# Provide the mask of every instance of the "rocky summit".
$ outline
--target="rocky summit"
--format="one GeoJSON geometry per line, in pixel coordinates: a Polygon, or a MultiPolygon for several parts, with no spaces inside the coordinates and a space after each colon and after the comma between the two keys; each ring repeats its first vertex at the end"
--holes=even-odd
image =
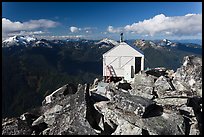
{"type": "Polygon", "coordinates": [[[183,65],[174,72],[173,70],[168,70],[164,68],[155,68],[140,72],[134,76],[134,79],[130,84],[123,80],[118,82],[105,83],[103,80],[96,79],[93,84],[78,85],[78,87],[75,87],[71,84],[67,84],[53,92],[49,95],[45,97],[41,107],[33,109],[15,118],[6,118],[2,119],[2,135],[202,135],[202,59],[195,56],[186,56],[183,60],[183,65]]]}

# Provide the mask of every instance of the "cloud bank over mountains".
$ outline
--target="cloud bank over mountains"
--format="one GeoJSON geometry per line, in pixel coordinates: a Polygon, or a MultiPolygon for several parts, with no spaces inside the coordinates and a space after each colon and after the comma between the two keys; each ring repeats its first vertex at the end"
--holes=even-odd
{"type": "Polygon", "coordinates": [[[45,29],[52,28],[56,27],[59,23],[56,22],[51,20],[46,19],[32,20],[26,22],[12,21],[8,19],[4,18],[2,18],[2,35],[5,36],[13,33],[16,34],[14,33],[25,34],[41,34],[43,33],[42,30],[38,30],[41,29],[45,29]]]}
{"type": "Polygon", "coordinates": [[[59,24],[60,23],[50,20],[46,19],[32,20],[26,22],[12,21],[8,19],[4,18],[2,18],[2,40],[8,37],[10,37],[16,35],[41,35],[47,33],[46,30],[50,28],[54,28],[58,26],[59,24]]]}
{"type": "Polygon", "coordinates": [[[161,14],[157,15],[152,18],[134,23],[123,27],[117,28],[112,27],[114,26],[108,26],[107,31],[110,33],[116,33],[124,31],[125,32],[130,32],[134,34],[139,34],[149,36],[161,35],[182,36],[186,36],[201,35],[202,33],[202,14],[187,14],[184,16],[176,16],[170,17],[164,15],[164,14],[161,14]]]}

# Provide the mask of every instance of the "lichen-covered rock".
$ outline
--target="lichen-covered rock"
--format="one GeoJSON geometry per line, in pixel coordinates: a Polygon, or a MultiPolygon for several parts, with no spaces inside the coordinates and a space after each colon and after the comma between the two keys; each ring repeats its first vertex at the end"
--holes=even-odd
{"type": "Polygon", "coordinates": [[[152,133],[159,135],[185,135],[185,127],[183,123],[184,120],[182,116],[174,113],[166,114],[168,113],[163,113],[161,116],[153,117],[142,119],[143,123],[143,128],[152,133]]]}
{"type": "Polygon", "coordinates": [[[189,98],[157,98],[153,100],[156,102],[158,103],[156,104],[165,105],[180,106],[186,104],[188,99],[189,98]]]}
{"type": "Polygon", "coordinates": [[[50,94],[51,95],[46,96],[42,103],[42,105],[50,103],[58,98],[60,98],[67,95],[76,93],[77,89],[77,87],[76,87],[72,84],[67,84],[63,86],[58,89],[50,94]]]}
{"type": "Polygon", "coordinates": [[[145,73],[138,73],[140,74],[136,74],[134,77],[134,82],[132,83],[134,83],[132,86],[134,89],[134,84],[136,84],[135,86],[138,85],[150,87],[152,87],[154,83],[154,77],[150,75],[148,75],[145,73]]]}
{"type": "Polygon", "coordinates": [[[139,73],[141,74],[136,74],[134,78],[134,82],[131,84],[132,90],[131,90],[128,92],[132,95],[140,96],[145,98],[152,99],[154,95],[152,94],[154,85],[154,77],[150,75],[148,75],[145,73],[139,73]]]}
{"type": "Polygon", "coordinates": [[[113,134],[112,132],[112,135],[142,135],[142,129],[134,125],[123,119],[119,119],[121,120],[118,120],[118,124],[119,124],[113,134]]]}
{"type": "Polygon", "coordinates": [[[96,134],[96,133],[92,127],[90,125],[86,119],[86,104],[84,95],[84,91],[85,87],[83,86],[79,86],[78,91],[74,94],[72,94],[58,101],[57,100],[57,104],[53,104],[47,108],[46,107],[46,106],[41,109],[43,109],[45,108],[44,112],[45,118],[44,120],[47,124],[48,122],[49,132],[48,130],[46,134],[53,135],[57,135],[80,134],[89,135],[96,134]],[[50,119],[46,119],[46,114],[47,116],[48,114],[50,119]]]}
{"type": "Polygon", "coordinates": [[[116,107],[122,109],[128,113],[129,112],[133,112],[139,116],[143,116],[144,113],[146,108],[151,105],[155,104],[156,103],[151,100],[138,96],[134,96],[128,93],[121,92],[120,89],[119,92],[118,90],[114,96],[114,100],[113,98],[114,101],[111,103],[115,104],[116,107]]]}
{"type": "Polygon", "coordinates": [[[155,90],[156,91],[163,92],[169,90],[173,90],[166,77],[162,76],[160,76],[156,81],[154,84],[155,90]]]}
{"type": "Polygon", "coordinates": [[[32,132],[32,130],[26,122],[27,121],[24,121],[18,118],[9,118],[11,119],[6,118],[2,120],[2,135],[30,135],[32,132]]]}
{"type": "MultiPolygon", "coordinates": [[[[166,114],[164,117],[162,111],[158,109],[157,110],[151,107],[153,104],[151,105],[148,103],[140,98],[136,99],[136,97],[133,98],[136,100],[135,103],[137,102],[138,106],[142,107],[146,106],[146,109],[143,110],[145,111],[143,114],[147,113],[146,117],[141,117],[141,113],[135,112],[138,111],[133,109],[138,107],[134,106],[134,104],[130,105],[128,103],[124,103],[120,106],[119,103],[107,101],[105,102],[100,102],[96,104],[101,113],[104,115],[104,119],[108,120],[112,120],[117,126],[116,131],[111,134],[135,134],[140,135],[145,133],[141,132],[144,130],[148,133],[145,134],[160,135],[170,135],[168,134],[177,135],[184,135],[183,130],[185,130],[183,126],[182,127],[183,121],[183,120],[182,116],[178,116],[175,114],[166,114]],[[151,115],[147,115],[149,110],[149,113],[153,111],[158,111],[161,113],[155,113],[151,115]],[[127,108],[130,108],[126,106],[131,106],[132,106],[132,110],[127,108]],[[148,104],[150,105],[148,108],[147,105],[148,104]],[[179,127],[180,128],[176,128],[174,127],[179,127]],[[124,108],[125,105],[126,107],[124,108]]],[[[132,101],[128,100],[128,96],[123,96],[122,100],[127,100],[125,101],[130,102],[132,101]]],[[[114,100],[118,99],[117,95],[114,100]]]]}
{"type": "Polygon", "coordinates": [[[34,121],[33,120],[32,126],[34,126],[39,125],[39,124],[44,122],[44,115],[39,117],[34,121]]]}
{"type": "Polygon", "coordinates": [[[50,109],[49,109],[43,114],[44,118],[44,122],[48,124],[49,125],[53,125],[56,120],[55,120],[58,114],[60,114],[62,112],[63,108],[62,106],[57,104],[58,105],[56,105],[50,109]]]}
{"type": "Polygon", "coordinates": [[[176,89],[176,90],[181,91],[191,91],[192,93],[192,95],[197,96],[195,95],[202,97],[202,59],[193,55],[189,56],[184,57],[183,64],[180,68],[178,68],[176,72],[172,82],[176,89]]]}

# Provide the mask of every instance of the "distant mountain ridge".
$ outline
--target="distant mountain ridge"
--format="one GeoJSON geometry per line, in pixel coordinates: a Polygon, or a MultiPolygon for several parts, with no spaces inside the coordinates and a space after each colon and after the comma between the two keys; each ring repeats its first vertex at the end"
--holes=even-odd
{"type": "MultiPolygon", "coordinates": [[[[72,46],[77,50],[85,48],[83,47],[91,46],[91,48],[97,47],[95,48],[103,49],[107,50],[115,46],[119,45],[119,42],[108,38],[105,38],[101,40],[93,40],[81,39],[77,38],[77,39],[56,40],[39,39],[28,36],[15,36],[7,39],[2,42],[2,48],[6,48],[15,47],[19,48],[34,47],[43,47],[47,48],[72,46]]],[[[195,54],[202,55],[202,46],[197,44],[189,43],[184,43],[174,42],[170,40],[166,39],[158,40],[149,40],[139,39],[135,40],[130,40],[124,41],[131,45],[135,46],[142,50],[144,50],[148,48],[151,48],[156,50],[173,51],[171,52],[176,51],[187,52],[195,54]]]]}
{"type": "Polygon", "coordinates": [[[61,45],[67,46],[66,45],[66,44],[78,42],[81,43],[93,43],[97,45],[101,48],[106,47],[107,49],[107,47],[119,45],[120,44],[116,41],[111,39],[106,38],[101,40],[95,40],[77,39],[72,39],[60,40],[55,40],[39,39],[28,36],[14,36],[2,41],[2,47],[5,48],[16,46],[22,46],[27,47],[29,46],[34,47],[38,47],[40,46],[45,47],[49,47],[56,46],[56,44],[61,45]]]}
{"type": "MultiPolygon", "coordinates": [[[[38,39],[30,36],[26,36],[20,35],[22,36],[16,36],[10,37],[2,42],[2,47],[21,46],[34,46],[32,47],[41,46],[52,46],[52,43],[62,45],[69,42],[76,42],[89,43],[91,42],[97,45],[102,48],[102,47],[106,47],[115,46],[119,45],[119,42],[108,38],[106,38],[99,40],[91,40],[76,38],[78,39],[73,39],[59,40],[61,39],[56,40],[38,39]]],[[[148,43],[153,47],[169,47],[167,46],[174,47],[178,47],[176,46],[180,44],[185,45],[193,45],[196,47],[200,47],[201,49],[202,44],[202,40],[171,40],[167,39],[157,40],[150,40],[139,39],[135,40],[127,40],[127,42],[130,41],[135,41],[135,42],[131,44],[137,45],[141,47],[148,43]]]]}
{"type": "Polygon", "coordinates": [[[151,48],[149,47],[156,49],[160,49],[173,50],[177,50],[181,51],[190,52],[197,54],[202,54],[202,46],[197,44],[189,43],[183,43],[173,42],[167,39],[159,40],[145,40],[139,39],[134,41],[133,40],[133,45],[137,46],[138,47],[143,50],[147,48],[151,48]]]}

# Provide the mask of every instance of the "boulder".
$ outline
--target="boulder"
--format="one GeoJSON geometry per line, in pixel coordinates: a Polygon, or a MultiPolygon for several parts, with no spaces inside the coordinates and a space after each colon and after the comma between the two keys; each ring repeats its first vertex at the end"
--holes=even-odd
{"type": "Polygon", "coordinates": [[[152,99],[154,96],[152,92],[153,92],[154,83],[155,79],[155,77],[149,75],[149,76],[145,73],[139,73],[141,74],[137,74],[135,75],[133,83],[131,85],[132,89],[128,92],[132,95],[140,96],[145,98],[152,99]]]}
{"type": "Polygon", "coordinates": [[[135,85],[141,85],[151,87],[153,86],[155,77],[154,77],[150,75],[145,74],[147,73],[138,73],[140,74],[136,74],[134,77],[134,81],[132,85],[133,88],[134,86],[135,85]]]}
{"type": "Polygon", "coordinates": [[[44,122],[44,116],[45,115],[41,116],[35,120],[32,124],[32,126],[34,126],[39,125],[39,124],[44,122]]]}
{"type": "Polygon", "coordinates": [[[92,135],[96,134],[96,133],[89,123],[86,118],[86,110],[85,91],[85,86],[79,85],[76,93],[66,97],[67,98],[63,98],[57,102],[56,103],[58,104],[48,104],[42,107],[44,111],[44,113],[43,113],[45,117],[44,121],[49,124],[48,125],[49,129],[46,133],[46,134],[53,135],[83,135],[92,135]]]}
{"type": "Polygon", "coordinates": [[[50,103],[58,98],[61,98],[67,95],[73,94],[76,93],[77,89],[77,87],[75,85],[71,84],[67,84],[65,85],[51,93],[50,95],[46,96],[42,103],[42,105],[50,103]]]}
{"type": "Polygon", "coordinates": [[[202,135],[202,98],[198,96],[194,96],[196,97],[189,98],[187,104],[188,107],[192,107],[193,110],[195,115],[194,125],[197,125],[193,128],[196,130],[198,130],[200,135],[202,135]]]}
{"type": "Polygon", "coordinates": [[[143,129],[147,130],[150,134],[163,135],[185,135],[185,127],[183,123],[184,120],[182,116],[175,113],[163,113],[161,116],[145,118],[146,119],[142,119],[143,129]]]}
{"type": "Polygon", "coordinates": [[[179,68],[177,70],[175,73],[175,75],[172,82],[177,91],[188,91],[192,92],[193,97],[194,96],[198,96],[202,97],[202,58],[196,57],[198,56],[190,55],[192,56],[188,56],[184,57],[183,61],[183,65],[179,68]]]}
{"type": "Polygon", "coordinates": [[[144,113],[146,108],[151,105],[153,105],[156,103],[151,100],[138,96],[134,96],[128,93],[121,92],[119,89],[117,92],[114,93],[116,93],[113,98],[114,98],[112,103],[118,108],[119,108],[128,113],[128,112],[132,112],[136,114],[137,115],[142,117],[144,113]]]}
{"type": "Polygon", "coordinates": [[[176,106],[180,106],[186,104],[188,99],[189,98],[177,98],[171,97],[173,98],[170,97],[168,98],[157,98],[153,100],[156,102],[157,102],[157,104],[165,106],[166,105],[176,106]]]}
{"type": "Polygon", "coordinates": [[[116,129],[112,134],[113,135],[142,135],[142,129],[134,125],[123,119],[119,119],[121,120],[118,120],[118,125],[116,129]]]}
{"type": "Polygon", "coordinates": [[[170,85],[170,81],[165,77],[164,76],[160,76],[155,82],[154,84],[155,90],[155,91],[159,92],[157,91],[162,92],[169,90],[173,90],[173,87],[170,85]]]}
{"type": "Polygon", "coordinates": [[[135,134],[139,135],[143,134],[160,135],[167,135],[171,134],[176,135],[184,135],[184,127],[182,126],[183,122],[183,120],[182,116],[178,116],[174,113],[170,114],[163,114],[163,111],[161,107],[157,105],[153,101],[144,99],[141,97],[133,96],[127,93],[125,93],[117,91],[115,96],[114,97],[113,101],[105,101],[99,102],[95,104],[100,111],[103,115],[106,120],[113,121],[113,123],[117,125],[117,126],[116,130],[111,134],[115,135],[130,134],[135,134]],[[177,128],[174,127],[179,127],[177,128]]]}
{"type": "Polygon", "coordinates": [[[19,119],[23,120],[24,121],[29,125],[32,125],[33,121],[34,121],[38,118],[40,114],[37,112],[36,113],[30,112],[26,112],[20,116],[19,119]]]}
{"type": "Polygon", "coordinates": [[[60,114],[62,112],[63,108],[62,106],[57,104],[58,105],[56,105],[49,109],[43,114],[44,120],[44,122],[48,124],[49,125],[53,125],[58,114],[60,114]]]}
{"type": "Polygon", "coordinates": [[[6,119],[2,119],[2,135],[31,135],[32,131],[32,130],[28,124],[27,123],[27,122],[18,118],[4,118],[6,119]]]}

